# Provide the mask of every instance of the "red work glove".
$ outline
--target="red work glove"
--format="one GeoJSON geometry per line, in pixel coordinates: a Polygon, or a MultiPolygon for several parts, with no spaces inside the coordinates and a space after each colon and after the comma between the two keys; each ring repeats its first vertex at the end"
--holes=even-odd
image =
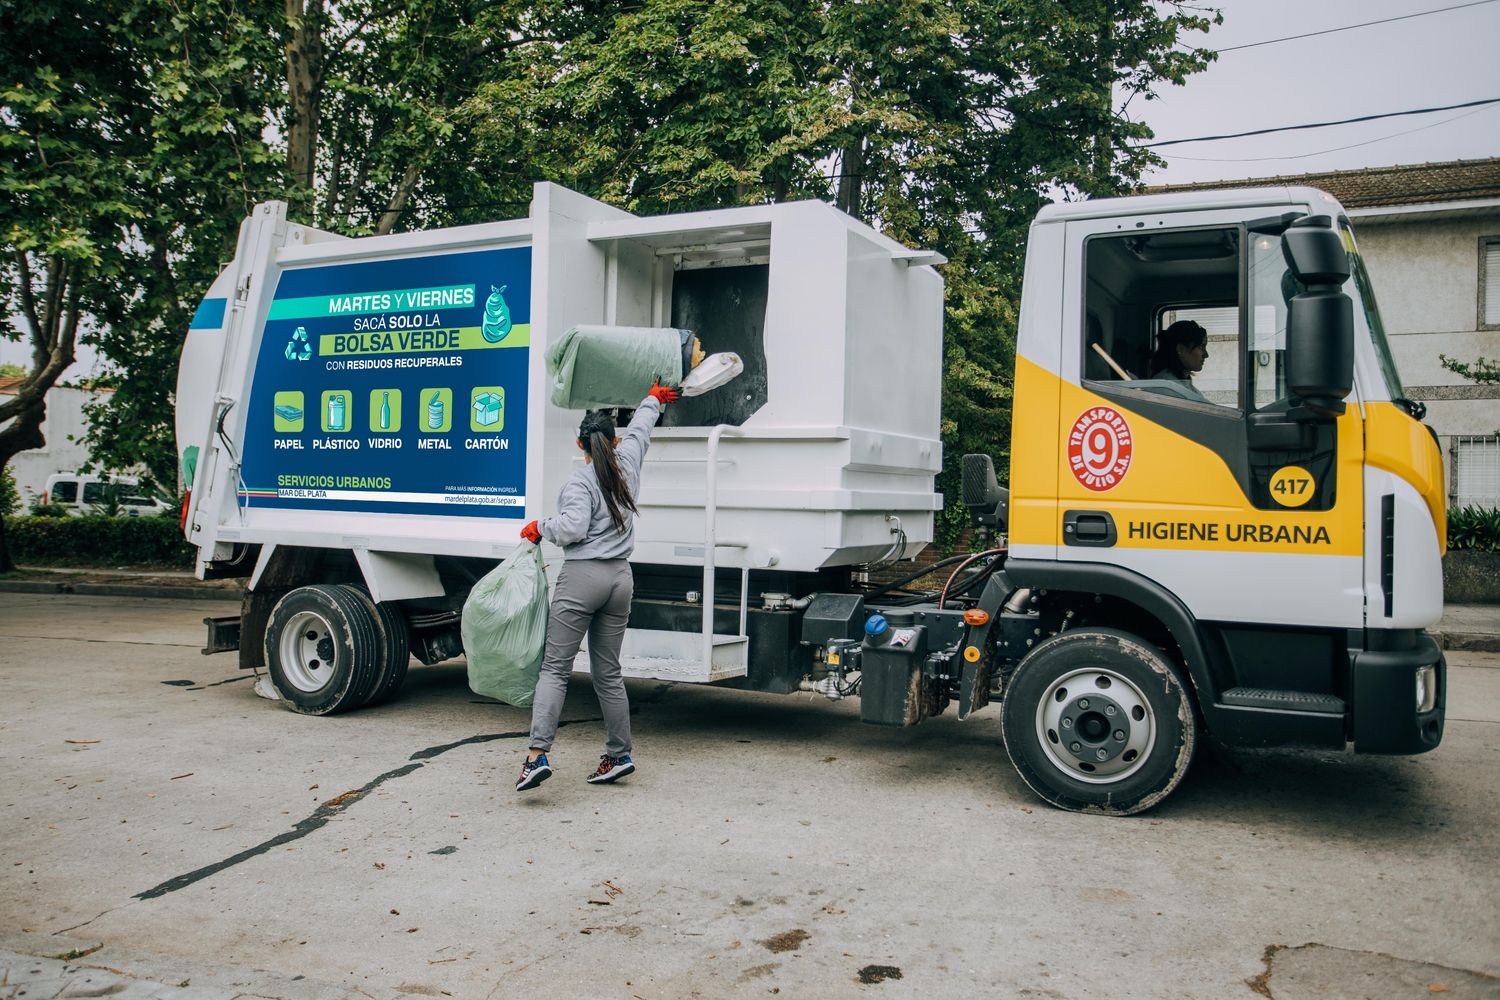
{"type": "Polygon", "coordinates": [[[522,538],[535,544],[539,544],[541,540],[541,536],[538,525],[538,521],[532,520],[522,528],[520,534],[522,538]]]}
{"type": "Polygon", "coordinates": [[[664,405],[669,403],[673,403],[679,399],[679,391],[675,388],[662,386],[659,377],[649,391],[648,395],[657,399],[659,403],[664,405]]]}

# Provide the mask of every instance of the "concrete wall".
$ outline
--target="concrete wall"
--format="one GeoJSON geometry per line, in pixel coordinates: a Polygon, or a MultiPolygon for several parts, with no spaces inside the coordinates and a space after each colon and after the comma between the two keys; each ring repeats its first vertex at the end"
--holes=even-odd
{"type": "Polygon", "coordinates": [[[1490,435],[1500,431],[1500,386],[1475,386],[1440,366],[1439,354],[1465,361],[1500,358],[1500,330],[1478,330],[1478,299],[1481,238],[1500,236],[1500,211],[1489,209],[1455,216],[1425,217],[1416,214],[1364,217],[1352,214],[1358,242],[1371,276],[1394,355],[1409,397],[1428,404],[1428,420],[1442,440],[1451,483],[1452,438],[1459,435],[1490,435]]]}
{"type": "Polygon", "coordinates": [[[39,497],[49,476],[55,473],[78,471],[88,460],[88,452],[80,442],[87,429],[87,422],[84,412],[85,403],[98,398],[98,393],[70,387],[54,387],[46,396],[46,415],[41,429],[47,442],[43,448],[19,453],[7,466],[15,476],[23,503],[30,503],[39,497]]]}

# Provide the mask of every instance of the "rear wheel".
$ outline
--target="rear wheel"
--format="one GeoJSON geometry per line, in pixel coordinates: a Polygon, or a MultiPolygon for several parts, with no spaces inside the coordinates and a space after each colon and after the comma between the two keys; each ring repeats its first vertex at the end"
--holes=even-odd
{"type": "Polygon", "coordinates": [[[1129,815],[1151,808],[1178,785],[1188,769],[1194,749],[1196,729],[1188,687],[1175,667],[1161,651],[1138,637],[1114,629],[1094,628],[1065,632],[1041,643],[1021,661],[1006,690],[1002,712],[1002,728],[1010,758],[1026,783],[1043,799],[1063,809],[1129,815]]]}
{"type": "Polygon", "coordinates": [[[386,602],[376,603],[364,587],[357,585],[343,585],[343,589],[355,597],[369,614],[377,633],[377,647],[379,651],[375,682],[364,705],[375,706],[390,700],[395,696],[406,677],[410,658],[410,636],[406,619],[397,608],[386,602]]]}
{"type": "Polygon", "coordinates": [[[377,680],[379,648],[374,615],[357,597],[338,586],[316,585],[295,588],[280,599],[272,610],[265,637],[266,662],[275,688],[293,709],[304,714],[327,715],[358,707],[369,697],[377,680]]]}

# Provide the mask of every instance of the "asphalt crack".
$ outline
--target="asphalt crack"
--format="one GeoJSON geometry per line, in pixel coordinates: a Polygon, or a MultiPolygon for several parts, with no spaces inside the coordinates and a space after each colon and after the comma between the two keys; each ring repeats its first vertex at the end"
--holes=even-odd
{"type": "MultiPolygon", "coordinates": [[[[528,737],[531,733],[527,730],[492,734],[482,734],[450,743],[436,745],[413,753],[409,758],[410,763],[379,775],[364,785],[330,799],[320,805],[312,814],[296,823],[292,829],[221,860],[167,880],[133,896],[133,900],[151,900],[178,891],[276,848],[301,839],[320,829],[384,783],[403,777],[426,766],[423,762],[458,748],[509,739],[528,737]]],[[[595,718],[561,721],[558,727],[603,721],[595,718]]]]}

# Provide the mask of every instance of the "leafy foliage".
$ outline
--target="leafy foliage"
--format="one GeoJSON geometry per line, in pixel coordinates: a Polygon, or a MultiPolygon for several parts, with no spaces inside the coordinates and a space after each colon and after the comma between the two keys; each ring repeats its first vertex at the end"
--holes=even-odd
{"type": "Polygon", "coordinates": [[[21,500],[18,487],[14,476],[8,468],[0,468],[0,518],[9,518],[20,508],[21,500]]]}
{"type": "Polygon", "coordinates": [[[1440,353],[1439,357],[1442,367],[1457,374],[1466,379],[1479,384],[1500,384],[1500,362],[1488,360],[1481,356],[1471,363],[1464,363],[1440,353]]]}
{"type": "Polygon", "coordinates": [[[1467,505],[1448,511],[1448,548],[1454,550],[1500,551],[1500,508],[1489,508],[1467,505]]]}
{"type": "MultiPolygon", "coordinates": [[[[943,440],[948,461],[939,488],[957,497],[957,464],[964,451],[988,451],[1005,477],[1017,307],[1027,224],[1045,200],[1127,191],[1153,157],[1136,143],[1150,133],[1117,106],[1200,69],[1212,55],[1180,41],[1213,22],[1188,0],[813,0],[280,0],[99,0],[86,6],[43,0],[0,12],[0,49],[13,72],[0,117],[0,299],[15,316],[25,294],[56,307],[38,320],[41,367],[69,361],[76,322],[123,374],[102,380],[113,392],[92,409],[88,442],[97,465],[121,468],[143,462],[161,487],[176,484],[171,399],[182,332],[254,202],[287,197],[295,219],[349,235],[520,216],[538,175],[642,214],[809,198],[827,199],[898,240],[943,251],[947,265],[943,440]]],[[[943,515],[942,538],[955,539],[965,519],[954,503],[943,515]]]]}
{"type": "Polygon", "coordinates": [[[161,566],[188,567],[192,565],[193,550],[185,541],[174,518],[89,516],[81,517],[31,516],[11,520],[9,538],[15,558],[23,561],[47,565],[108,566],[161,566]]]}

